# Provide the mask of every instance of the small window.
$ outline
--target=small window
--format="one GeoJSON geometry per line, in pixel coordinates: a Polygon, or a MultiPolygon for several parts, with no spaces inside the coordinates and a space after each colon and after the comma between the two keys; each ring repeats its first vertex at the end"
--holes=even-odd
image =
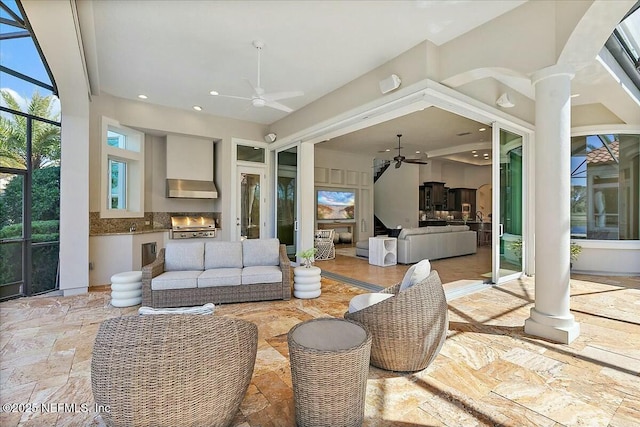
{"type": "Polygon", "coordinates": [[[120,125],[115,120],[102,117],[102,136],[103,140],[102,151],[101,218],[109,218],[143,217],[144,213],[144,133],[120,125]]]}
{"type": "Polygon", "coordinates": [[[243,145],[237,144],[237,161],[245,161],[259,163],[265,163],[265,149],[263,148],[243,145]]]}
{"type": "Polygon", "coordinates": [[[126,186],[126,176],[127,162],[109,159],[109,169],[111,177],[110,205],[110,209],[127,209],[126,186]]]}

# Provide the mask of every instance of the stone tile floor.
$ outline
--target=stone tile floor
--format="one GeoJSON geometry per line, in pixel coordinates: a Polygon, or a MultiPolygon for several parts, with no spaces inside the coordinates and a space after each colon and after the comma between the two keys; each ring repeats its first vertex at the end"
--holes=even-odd
{"type": "MultiPolygon", "coordinates": [[[[581,326],[581,335],[571,345],[560,345],[525,335],[522,327],[533,301],[534,280],[526,278],[449,301],[450,323],[448,337],[439,355],[426,370],[415,373],[393,373],[370,367],[367,388],[365,426],[639,426],[640,419],[640,278],[601,278],[581,276],[572,279],[571,308],[581,326]]],[[[93,402],[90,379],[90,364],[93,341],[100,322],[111,317],[135,314],[138,307],[120,309],[109,306],[109,293],[104,290],[73,297],[31,297],[0,303],[0,404],[60,403],[58,412],[44,413],[20,410],[0,413],[0,426],[79,426],[104,425],[92,409],[93,402]],[[90,409],[84,412],[82,403],[90,409]]],[[[215,315],[237,317],[255,322],[259,328],[259,347],[252,381],[233,426],[245,427],[295,426],[295,419],[286,338],[288,330],[300,321],[323,316],[342,317],[351,297],[365,291],[331,280],[323,279],[323,294],[316,299],[218,305],[215,315]]]]}

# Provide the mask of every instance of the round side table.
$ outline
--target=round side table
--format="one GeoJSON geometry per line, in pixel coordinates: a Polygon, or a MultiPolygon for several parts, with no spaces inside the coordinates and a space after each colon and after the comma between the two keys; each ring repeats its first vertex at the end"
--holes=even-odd
{"type": "Polygon", "coordinates": [[[332,318],[319,318],[300,323],[288,332],[288,341],[294,398],[296,424],[302,427],[325,427],[330,426],[361,427],[364,419],[365,400],[372,339],[369,331],[360,324],[349,320],[332,318]]]}
{"type": "Polygon", "coordinates": [[[312,427],[340,426],[349,427],[362,426],[369,369],[369,359],[371,355],[371,335],[367,329],[358,323],[346,319],[320,318],[300,323],[292,328],[287,336],[291,366],[291,377],[293,385],[293,397],[296,414],[296,422],[297,426],[312,427]]]}
{"type": "Polygon", "coordinates": [[[294,297],[302,299],[310,299],[319,297],[321,293],[321,269],[318,267],[313,267],[307,268],[302,266],[294,268],[294,297]]]}
{"type": "Polygon", "coordinates": [[[111,277],[111,305],[115,307],[127,307],[141,304],[142,298],[142,271],[130,271],[116,274],[111,277]]]}

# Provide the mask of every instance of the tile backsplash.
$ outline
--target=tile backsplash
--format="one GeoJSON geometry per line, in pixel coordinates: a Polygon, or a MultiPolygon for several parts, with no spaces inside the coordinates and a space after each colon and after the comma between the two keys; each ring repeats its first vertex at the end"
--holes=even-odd
{"type": "Polygon", "coordinates": [[[221,212],[145,212],[144,217],[136,218],[100,218],[100,212],[89,212],[90,226],[89,235],[94,235],[129,232],[134,223],[137,231],[152,230],[167,230],[171,228],[171,216],[200,216],[213,217],[216,221],[217,228],[222,228],[221,216],[221,212]]]}

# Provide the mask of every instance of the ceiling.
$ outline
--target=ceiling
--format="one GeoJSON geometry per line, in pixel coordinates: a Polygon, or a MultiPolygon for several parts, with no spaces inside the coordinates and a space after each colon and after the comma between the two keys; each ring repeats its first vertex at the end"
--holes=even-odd
{"type": "MultiPolygon", "coordinates": [[[[444,1],[432,0],[418,1],[180,1],[131,0],[127,1],[76,1],[90,85],[93,94],[103,94],[192,111],[193,106],[200,106],[203,113],[269,125],[285,117],[289,113],[266,107],[254,107],[249,100],[213,96],[208,93],[213,90],[221,94],[251,98],[253,89],[246,79],[256,86],[258,55],[252,43],[256,40],[263,42],[261,69],[261,85],[267,93],[287,91],[303,91],[305,95],[278,101],[294,110],[298,110],[394,58],[425,40],[442,45],[523,4],[524,0],[498,1],[474,0],[444,1]],[[137,99],[140,94],[146,95],[146,100],[137,99]]],[[[329,149],[362,153],[383,158],[391,158],[398,152],[387,155],[378,151],[397,146],[396,134],[402,133],[403,156],[416,157],[415,151],[427,151],[429,156],[475,164],[488,164],[481,157],[474,158],[470,150],[486,150],[489,146],[491,128],[480,133],[481,124],[432,107],[322,144],[329,149]]],[[[581,90],[584,97],[572,100],[573,104],[597,102],[597,95],[586,87],[591,83],[610,82],[603,67],[595,65],[576,75],[573,85],[581,90]]],[[[524,96],[533,98],[530,85],[518,91],[524,96]]],[[[518,82],[501,82],[518,90],[518,82]]],[[[609,94],[621,90],[604,86],[609,94]]]]}
{"type": "Polygon", "coordinates": [[[366,153],[380,159],[390,160],[398,154],[398,140],[397,135],[401,134],[401,154],[408,158],[424,158],[425,154],[430,158],[436,158],[482,166],[491,164],[491,149],[492,127],[443,110],[436,107],[430,107],[425,109],[323,142],[319,145],[324,149],[362,154],[366,153]],[[485,153],[489,154],[489,159],[484,158],[485,153]]]}
{"type": "Polygon", "coordinates": [[[305,95],[280,101],[295,111],[388,61],[427,39],[439,46],[520,5],[525,1],[473,1],[474,7],[469,7],[468,1],[170,1],[113,1],[78,2],[80,23],[92,92],[109,94],[126,99],[135,99],[143,93],[150,103],[191,110],[194,105],[201,106],[204,113],[268,124],[283,118],[287,113],[270,108],[252,107],[250,101],[210,96],[211,89],[226,95],[251,97],[253,91],[245,79],[257,84],[257,52],[251,43],[255,40],[263,41],[261,85],[267,92],[303,91],[305,95]]]}

